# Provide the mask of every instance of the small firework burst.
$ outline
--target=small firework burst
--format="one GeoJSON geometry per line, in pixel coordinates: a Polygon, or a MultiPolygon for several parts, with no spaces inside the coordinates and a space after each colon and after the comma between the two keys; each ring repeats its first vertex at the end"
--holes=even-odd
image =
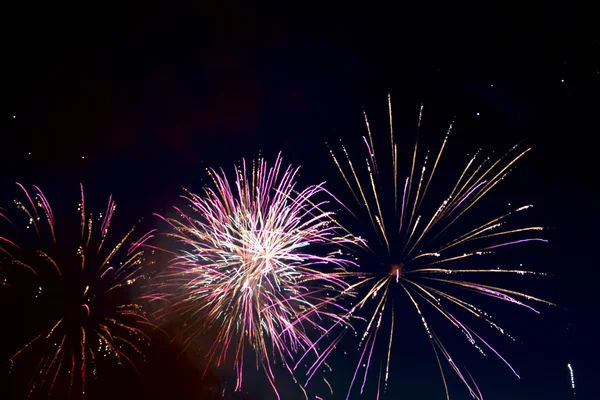
{"type": "MultiPolygon", "coordinates": [[[[127,364],[137,371],[136,361],[143,357],[141,346],[149,344],[149,338],[140,328],[150,323],[139,305],[130,303],[123,289],[142,278],[145,256],[143,245],[154,235],[151,231],[136,241],[131,240],[135,230],[132,229],[116,243],[108,235],[116,205],[110,197],[106,211],[95,215],[86,212],[82,185],[78,222],[70,226],[66,223],[57,224],[50,203],[42,191],[34,185],[31,192],[18,183],[24,194],[23,199],[14,200],[21,216],[25,216],[24,227],[18,215],[11,223],[17,232],[13,238],[5,234],[0,245],[4,266],[10,278],[5,283],[15,289],[16,295],[23,301],[26,314],[38,331],[29,336],[9,360],[12,365],[26,367],[25,359],[37,359],[29,387],[30,394],[39,393],[61,397],[71,396],[84,397],[88,375],[96,376],[105,363],[127,364]],[[59,383],[68,389],[60,391],[54,389],[59,383]]],[[[5,212],[1,218],[9,220],[5,212]]]]}

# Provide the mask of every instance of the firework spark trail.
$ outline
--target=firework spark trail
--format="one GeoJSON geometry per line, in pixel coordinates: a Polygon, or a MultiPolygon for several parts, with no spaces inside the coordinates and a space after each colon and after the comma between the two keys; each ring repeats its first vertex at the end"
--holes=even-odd
{"type": "Polygon", "coordinates": [[[570,376],[570,381],[572,389],[575,390],[575,385],[574,372],[572,367],[570,363],[567,366],[569,370],[570,376]]]}
{"type": "Polygon", "coordinates": [[[312,338],[311,331],[324,335],[330,328],[326,324],[337,325],[348,323],[341,317],[348,312],[335,302],[336,296],[347,288],[345,267],[355,264],[343,255],[346,249],[360,242],[335,222],[333,212],[324,210],[333,198],[320,183],[298,191],[296,180],[299,168],[283,167],[280,154],[271,168],[262,157],[248,169],[245,161],[235,168],[235,180],[230,182],[224,171],[207,170],[213,184],[205,188],[203,197],[189,192],[183,197],[191,211],[175,208],[178,216],[173,218],[160,217],[171,226],[170,236],[178,242],[177,254],[166,271],[159,279],[164,283],[148,299],[168,302],[154,314],[159,322],[171,315],[181,315],[187,319],[184,331],[184,345],[189,346],[200,332],[216,330],[216,337],[207,354],[210,363],[219,365],[232,356],[236,373],[236,391],[242,388],[245,352],[248,346],[254,351],[257,367],[261,367],[278,397],[272,365],[277,358],[290,371],[295,354],[304,355],[311,351],[319,361],[322,354],[329,354],[335,343],[319,349],[312,338]],[[326,200],[314,200],[321,196],[326,200]]]}
{"type": "MultiPolygon", "coordinates": [[[[63,250],[62,243],[69,241],[69,237],[62,238],[56,228],[55,216],[48,200],[39,187],[34,186],[31,194],[23,185],[16,183],[25,194],[26,202],[15,200],[16,207],[28,217],[28,228],[33,225],[37,234],[27,241],[23,251],[12,242],[8,241],[18,251],[7,252],[16,275],[21,269],[40,278],[36,298],[46,295],[43,286],[47,286],[52,293],[42,301],[50,308],[43,313],[57,318],[14,354],[9,361],[21,359],[27,353],[43,352],[29,384],[29,392],[44,390],[50,396],[58,382],[67,380],[70,394],[76,382],[81,391],[81,398],[85,397],[86,380],[89,367],[95,376],[97,372],[97,359],[101,356],[121,364],[123,360],[138,371],[129,353],[142,354],[138,342],[149,344],[149,338],[136,324],[152,325],[144,315],[139,305],[125,303],[110,307],[102,304],[106,294],[119,287],[132,284],[143,276],[141,270],[145,260],[143,251],[128,254],[120,264],[115,261],[121,247],[128,242],[133,250],[143,246],[153,235],[147,234],[136,242],[129,239],[133,229],[108,252],[101,251],[107,236],[116,205],[110,197],[107,213],[98,217],[85,213],[85,200],[82,184],[80,206],[80,244],[74,249],[63,250]],[[90,250],[90,243],[94,243],[95,220],[101,221],[97,247],[90,250]],[[75,254],[75,263],[65,262],[75,254]],[[57,304],[66,303],[66,307],[57,304]]],[[[27,283],[22,288],[27,291],[27,283]]],[[[2,218],[9,219],[2,213],[2,218]]]]}
{"type": "MultiPolygon", "coordinates": [[[[419,304],[430,306],[461,332],[480,353],[484,354],[482,346],[489,349],[519,377],[513,367],[489,344],[454,313],[450,313],[441,303],[446,303],[480,319],[496,330],[512,339],[489,315],[469,302],[447,293],[447,289],[454,288],[505,301],[538,313],[537,310],[518,298],[553,305],[549,302],[523,293],[455,278],[467,274],[488,274],[545,275],[524,270],[504,269],[468,268],[460,263],[476,256],[485,256],[503,247],[532,242],[548,242],[540,237],[523,236],[544,230],[539,226],[505,229],[509,216],[530,209],[531,205],[523,206],[487,221],[472,229],[458,228],[459,234],[449,234],[448,230],[505,178],[517,161],[529,152],[530,148],[518,151],[518,145],[499,158],[491,161],[489,157],[481,161],[478,152],[470,158],[447,196],[429,217],[423,214],[430,205],[430,188],[448,142],[454,121],[450,125],[430,170],[426,167],[430,155],[425,155],[422,166],[418,167],[418,139],[423,113],[423,104],[420,109],[417,127],[417,135],[411,157],[409,172],[404,180],[398,164],[396,137],[392,124],[391,96],[388,97],[391,157],[391,182],[383,182],[384,172],[376,157],[375,144],[365,111],[363,111],[368,135],[363,140],[367,153],[365,172],[357,171],[346,147],[342,146],[343,158],[338,158],[333,150],[329,149],[335,164],[354,197],[371,223],[378,248],[371,243],[371,250],[380,260],[386,270],[354,284],[353,291],[363,289],[365,293],[347,315],[349,319],[371,299],[380,295],[359,345],[364,347],[348,393],[349,397],[364,356],[369,366],[373,354],[366,349],[377,340],[380,324],[371,329],[376,316],[390,320],[388,350],[383,384],[385,389],[389,377],[392,342],[394,335],[393,318],[398,309],[392,306],[384,313],[385,304],[392,301],[398,291],[407,294],[421,318],[439,364],[447,397],[449,393],[440,358],[445,359],[475,399],[482,399],[482,395],[470,374],[463,374],[426,321],[419,304]],[[439,268],[442,263],[449,266],[455,263],[460,267],[439,268]],[[388,194],[393,194],[393,201],[385,201],[388,194]],[[430,285],[436,283],[445,287],[436,289],[430,285]],[[447,279],[438,278],[440,274],[447,274],[447,279]]],[[[370,368],[365,368],[361,391],[370,368]]]]}

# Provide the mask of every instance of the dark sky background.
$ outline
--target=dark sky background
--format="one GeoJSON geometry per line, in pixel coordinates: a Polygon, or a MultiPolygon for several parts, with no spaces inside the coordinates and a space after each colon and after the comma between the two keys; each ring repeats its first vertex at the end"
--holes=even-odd
{"type": "MultiPolygon", "coordinates": [[[[391,92],[395,117],[411,141],[420,103],[425,103],[426,145],[439,143],[451,118],[457,116],[449,151],[457,157],[480,148],[504,149],[521,140],[535,149],[499,191],[497,200],[537,204],[535,217],[549,228],[550,245],[525,249],[520,255],[528,267],[551,275],[530,281],[529,291],[561,305],[555,309],[543,307],[540,317],[516,312],[509,307],[498,310],[518,343],[501,348],[523,377],[518,381],[499,362],[465,354],[465,363],[478,380],[486,399],[598,399],[598,327],[597,194],[597,137],[600,126],[600,52],[594,11],[563,2],[452,2],[430,1],[399,2],[394,8],[378,8],[359,3],[285,5],[283,1],[253,7],[232,3],[139,2],[102,3],[2,5],[0,28],[0,168],[0,201],[8,206],[15,192],[14,181],[39,184],[56,203],[77,195],[77,184],[82,181],[89,195],[104,198],[113,193],[119,205],[117,216],[125,228],[137,218],[169,207],[183,186],[199,191],[208,165],[229,167],[239,159],[261,153],[272,159],[281,150],[286,161],[302,165],[301,182],[310,184],[325,179],[340,196],[348,196],[324,145],[340,137],[349,142],[363,135],[362,106],[386,135],[387,94],[391,92]],[[573,397],[567,362],[574,366],[577,389],[573,397]]],[[[207,399],[226,385],[215,370],[206,382],[199,380],[202,356],[193,354],[176,361],[177,349],[157,341],[140,380],[119,372],[92,385],[89,398],[207,399]]],[[[383,399],[445,399],[434,356],[413,310],[409,310],[394,358],[390,387],[383,399]]],[[[336,355],[332,361],[335,398],[319,387],[314,393],[326,399],[346,398],[348,356],[336,355]]],[[[245,399],[268,399],[272,396],[261,379],[248,377],[245,399]]],[[[281,383],[283,399],[303,398],[293,384],[281,383]]],[[[468,393],[456,382],[449,384],[456,399],[467,398],[468,393]]],[[[9,383],[0,398],[22,398],[9,383]]],[[[1,331],[13,330],[19,321],[2,320],[1,331]]],[[[446,332],[444,340],[464,340],[459,333],[446,332]]],[[[375,398],[373,390],[361,397],[375,398]]]]}

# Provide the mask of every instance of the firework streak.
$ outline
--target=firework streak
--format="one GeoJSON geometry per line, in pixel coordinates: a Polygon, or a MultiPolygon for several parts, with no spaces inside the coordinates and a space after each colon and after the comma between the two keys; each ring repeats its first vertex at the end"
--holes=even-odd
{"type": "Polygon", "coordinates": [[[344,256],[346,247],[358,242],[335,222],[333,212],[323,210],[333,198],[321,184],[296,191],[297,168],[283,168],[280,155],[272,168],[261,157],[248,166],[245,161],[235,169],[235,179],[231,184],[223,171],[208,170],[215,187],[205,187],[203,197],[190,193],[183,197],[191,212],[176,207],[177,218],[162,217],[172,228],[171,236],[179,243],[175,258],[165,273],[159,277],[159,290],[147,297],[156,300],[164,300],[169,303],[156,314],[159,321],[173,314],[180,315],[187,319],[184,332],[186,347],[200,334],[210,330],[216,331],[216,339],[208,352],[209,363],[220,365],[231,357],[234,361],[237,382],[235,390],[241,390],[247,344],[254,351],[256,368],[261,367],[278,397],[272,364],[278,360],[291,372],[290,363],[295,355],[311,351],[320,356],[311,338],[311,330],[319,335],[327,331],[326,323],[345,324],[343,317],[348,311],[332,301],[334,295],[348,289],[344,269],[354,263],[344,256]],[[314,200],[322,195],[323,200],[314,200]]]}
{"type": "MultiPolygon", "coordinates": [[[[454,308],[480,319],[503,334],[504,330],[483,310],[451,293],[461,290],[511,303],[540,313],[523,301],[549,302],[518,292],[474,282],[463,277],[482,274],[533,274],[533,272],[509,269],[472,268],[467,260],[491,253],[501,247],[529,242],[547,242],[543,239],[528,235],[537,233],[544,228],[538,226],[518,227],[510,229],[504,227],[509,217],[530,209],[531,205],[522,206],[496,216],[470,229],[463,229],[457,221],[506,177],[510,170],[530,149],[519,150],[517,145],[497,160],[486,159],[479,161],[479,152],[470,159],[447,195],[439,206],[432,208],[429,215],[421,209],[428,204],[427,194],[452,128],[452,123],[431,167],[427,155],[422,165],[418,166],[418,140],[415,143],[408,175],[402,175],[399,166],[397,145],[394,137],[390,97],[388,96],[390,136],[390,148],[385,155],[385,162],[391,164],[391,172],[380,170],[379,162],[383,154],[376,153],[368,120],[364,114],[368,135],[362,138],[368,154],[365,158],[366,172],[354,165],[345,146],[340,146],[344,156],[340,158],[330,149],[332,157],[354,198],[360,205],[375,235],[369,247],[384,266],[381,273],[363,274],[364,279],[352,286],[354,290],[363,287],[364,293],[347,315],[353,315],[367,304],[374,305],[374,312],[370,311],[366,329],[362,335],[359,348],[360,359],[348,392],[348,398],[358,378],[363,392],[370,369],[379,369],[379,380],[383,375],[384,389],[388,382],[396,314],[400,308],[393,303],[397,293],[403,292],[419,315],[438,362],[447,397],[449,395],[441,360],[445,359],[468,389],[473,398],[481,399],[482,395],[470,375],[459,368],[426,319],[423,307],[430,307],[438,312],[482,354],[493,353],[518,377],[512,366],[476,332],[448,309],[454,308]],[[373,351],[377,340],[387,342],[387,357],[374,368],[373,351]],[[454,229],[460,233],[449,234],[454,229]]],[[[418,125],[420,129],[423,106],[421,107],[418,125]]]]}
{"type": "Polygon", "coordinates": [[[108,234],[116,204],[110,197],[106,212],[95,216],[86,213],[82,185],[81,193],[79,226],[73,225],[72,236],[61,237],[61,227],[55,224],[55,216],[46,197],[36,185],[30,192],[22,184],[17,184],[24,193],[24,200],[15,200],[16,207],[27,216],[28,223],[20,241],[1,240],[0,247],[15,275],[21,274],[25,283],[13,285],[22,293],[34,286],[31,302],[49,319],[44,328],[31,337],[27,343],[10,358],[11,363],[37,353],[42,354],[29,385],[30,394],[35,390],[44,390],[50,396],[58,382],[66,382],[70,393],[84,398],[88,372],[95,376],[102,359],[131,365],[137,372],[133,357],[141,354],[140,343],[149,344],[148,338],[138,326],[150,324],[138,305],[119,301],[120,288],[128,286],[143,277],[141,270],[144,265],[144,251],[142,247],[153,235],[151,231],[136,241],[130,241],[134,228],[114,245],[108,234]]]}

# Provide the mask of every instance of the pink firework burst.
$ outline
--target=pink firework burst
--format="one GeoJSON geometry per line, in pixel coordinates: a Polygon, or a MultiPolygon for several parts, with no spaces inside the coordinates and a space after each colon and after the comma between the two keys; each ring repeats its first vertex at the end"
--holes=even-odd
{"type": "Polygon", "coordinates": [[[313,341],[311,331],[319,336],[327,332],[328,324],[345,323],[342,317],[348,311],[335,302],[336,295],[349,288],[344,280],[346,267],[354,263],[346,250],[360,242],[337,224],[333,211],[325,211],[336,201],[321,184],[299,189],[296,180],[299,168],[283,168],[280,155],[271,168],[262,157],[248,166],[245,161],[235,169],[235,179],[231,182],[223,171],[208,170],[214,185],[205,188],[203,197],[188,192],[184,197],[191,211],[176,208],[177,218],[164,218],[172,228],[170,235],[179,243],[174,260],[159,280],[158,289],[148,298],[168,300],[169,305],[156,313],[159,321],[174,313],[185,317],[185,344],[189,345],[194,338],[210,329],[216,332],[216,338],[208,352],[209,359],[218,365],[233,359],[236,372],[236,390],[241,390],[246,351],[251,348],[255,355],[255,364],[262,367],[277,396],[273,363],[279,361],[291,372],[290,363],[297,354],[320,351],[313,341]],[[175,288],[174,294],[167,294],[166,287],[175,288]]]}

